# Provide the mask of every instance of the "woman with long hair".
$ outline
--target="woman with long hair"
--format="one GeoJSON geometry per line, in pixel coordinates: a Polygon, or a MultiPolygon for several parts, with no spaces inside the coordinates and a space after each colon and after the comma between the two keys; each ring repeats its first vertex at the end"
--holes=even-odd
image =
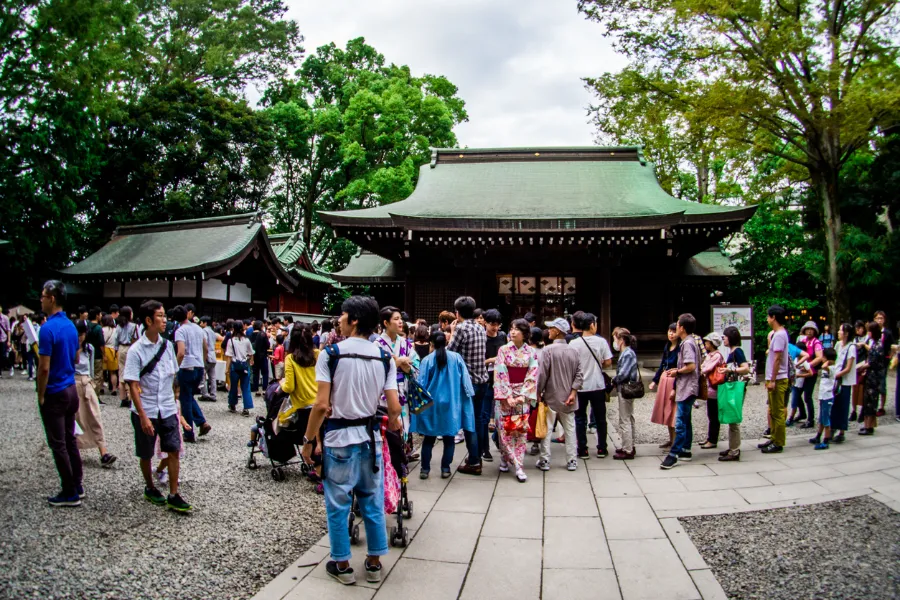
{"type": "MultiPolygon", "coordinates": [[[[120,308],[115,335],[115,343],[117,354],[118,368],[118,372],[124,374],[128,351],[131,346],[139,339],[140,335],[137,325],[132,322],[133,314],[131,307],[126,305],[120,308]]],[[[128,397],[128,388],[123,380],[119,380],[119,388],[120,406],[126,408],[131,408],[131,403],[128,397]]]]}
{"type": "Polygon", "coordinates": [[[410,430],[424,436],[421,451],[420,479],[425,479],[429,477],[433,449],[437,436],[442,436],[443,450],[440,467],[442,479],[450,477],[455,445],[454,437],[460,429],[471,432],[476,431],[473,405],[474,389],[465,362],[460,354],[446,349],[447,340],[444,332],[438,331],[431,334],[429,341],[433,352],[427,355],[420,363],[418,382],[431,395],[434,405],[420,414],[411,416],[410,430]]]}
{"type": "Polygon", "coordinates": [[[618,432],[623,446],[617,449],[613,457],[616,460],[633,460],[635,455],[634,441],[636,437],[635,420],[633,415],[634,405],[634,398],[625,398],[621,388],[624,383],[639,381],[639,369],[635,352],[636,339],[627,328],[618,328],[613,341],[615,350],[619,352],[616,368],[616,374],[613,380],[613,385],[619,389],[618,398],[618,432]]]}
{"type": "MultiPolygon", "coordinates": [[[[315,369],[320,350],[315,345],[312,329],[309,325],[297,322],[292,329],[289,345],[290,351],[284,358],[284,376],[280,384],[281,391],[289,395],[291,407],[280,412],[278,418],[280,425],[285,426],[290,424],[293,429],[300,432],[306,431],[312,408],[315,402],[318,388],[315,369]]],[[[309,473],[309,479],[318,484],[316,491],[323,493],[317,472],[313,469],[309,473]]],[[[320,456],[321,451],[317,436],[312,442],[317,455],[320,456]]]]}
{"type": "Polygon", "coordinates": [[[676,406],[674,398],[674,378],[669,377],[667,373],[669,369],[677,368],[678,350],[681,343],[676,333],[677,324],[672,322],[669,326],[667,333],[668,340],[664,347],[658,370],[649,386],[650,391],[656,389],[656,396],[651,415],[651,422],[657,424],[666,426],[669,434],[669,440],[659,445],[660,448],[666,449],[670,447],[674,441],[676,406]]]}
{"type": "Polygon", "coordinates": [[[498,417],[499,444],[501,452],[499,467],[500,472],[508,472],[510,467],[514,468],[517,480],[521,482],[527,481],[527,476],[524,471],[524,457],[528,428],[528,415],[536,403],[538,364],[537,352],[527,342],[530,337],[530,325],[523,319],[516,319],[512,324],[509,334],[510,343],[500,348],[495,364],[494,383],[495,413],[498,417]]]}
{"type": "MultiPolygon", "coordinates": [[[[723,333],[723,346],[728,349],[728,355],[724,367],[719,367],[726,375],[726,381],[737,380],[750,374],[751,367],[741,346],[741,337],[740,332],[735,326],[727,326],[723,333]]],[[[728,425],[729,433],[728,441],[730,445],[728,449],[720,453],[718,460],[722,462],[740,461],[741,432],[739,423],[732,423],[728,425]]]]}
{"type": "Polygon", "coordinates": [[[838,341],[835,347],[838,354],[836,362],[837,370],[835,377],[836,380],[840,379],[841,385],[839,392],[835,395],[831,411],[832,443],[841,443],[845,441],[845,433],[849,426],[849,417],[851,400],[857,381],[857,348],[853,341],[854,330],[850,323],[841,323],[838,332],[838,341]]]}
{"type": "Polygon", "coordinates": [[[253,365],[254,355],[252,345],[244,333],[243,322],[235,321],[233,325],[232,336],[229,340],[226,349],[226,370],[230,375],[230,386],[228,399],[229,411],[236,412],[238,389],[240,389],[243,400],[243,407],[242,416],[250,417],[250,411],[254,406],[250,386],[250,369],[253,365]]]}
{"type": "Polygon", "coordinates": [[[869,322],[866,327],[868,333],[871,340],[868,350],[867,361],[859,366],[866,368],[866,377],[864,389],[862,414],[863,418],[863,426],[859,431],[859,435],[873,435],[877,426],[877,413],[881,390],[887,374],[887,367],[886,350],[882,342],[882,328],[875,322],[869,322]]]}
{"type": "Polygon", "coordinates": [[[94,370],[94,346],[86,341],[88,330],[87,324],[83,321],[77,321],[76,327],[79,338],[79,344],[77,360],[75,367],[76,389],[78,394],[79,404],[75,419],[83,434],[77,437],[77,443],[79,450],[98,448],[100,455],[100,465],[105,468],[111,466],[116,460],[116,456],[109,453],[106,445],[99,401],[93,386],[94,370]]]}
{"type": "Polygon", "coordinates": [[[853,342],[857,350],[857,384],[854,388],[851,396],[852,400],[852,412],[850,416],[850,421],[863,422],[862,407],[867,373],[865,365],[867,362],[869,349],[871,341],[866,330],[866,324],[861,320],[857,320],[854,324],[855,335],[853,342]]]}

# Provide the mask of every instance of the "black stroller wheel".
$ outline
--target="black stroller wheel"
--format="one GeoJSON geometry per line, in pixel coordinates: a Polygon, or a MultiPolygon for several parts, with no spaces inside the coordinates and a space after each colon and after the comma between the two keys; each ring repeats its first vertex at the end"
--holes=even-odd
{"type": "Polygon", "coordinates": [[[250,459],[247,464],[247,468],[252,470],[256,470],[258,467],[258,465],[255,459],[250,459]]]}
{"type": "Polygon", "coordinates": [[[413,515],[413,501],[407,501],[405,506],[404,515],[406,519],[411,519],[413,515]]]}
{"type": "Polygon", "coordinates": [[[271,469],[271,475],[274,481],[282,481],[285,479],[285,475],[282,469],[278,467],[271,469]]]}
{"type": "Polygon", "coordinates": [[[396,525],[391,527],[391,532],[390,541],[391,545],[395,547],[399,546],[399,542],[402,540],[399,534],[399,529],[396,525]]]}
{"type": "Polygon", "coordinates": [[[400,546],[404,548],[408,546],[409,540],[408,530],[405,526],[402,530],[401,538],[401,542],[400,546]]]}
{"type": "Polygon", "coordinates": [[[351,544],[355,545],[360,543],[360,532],[359,525],[357,524],[352,526],[350,536],[351,544]]]}

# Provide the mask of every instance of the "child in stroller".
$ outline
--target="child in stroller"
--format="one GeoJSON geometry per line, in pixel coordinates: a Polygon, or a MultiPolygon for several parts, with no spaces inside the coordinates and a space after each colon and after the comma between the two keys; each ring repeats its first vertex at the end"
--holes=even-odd
{"type": "Polygon", "coordinates": [[[281,391],[279,383],[275,381],[265,391],[266,417],[257,417],[256,423],[251,427],[249,446],[250,454],[247,464],[248,469],[258,469],[256,455],[261,453],[270,460],[272,479],[282,482],[285,478],[284,467],[300,463],[302,473],[310,475],[311,480],[319,482],[314,469],[307,466],[299,457],[298,447],[301,443],[306,423],[298,423],[301,410],[294,413],[298,418],[289,420],[285,424],[279,417],[282,406],[288,395],[281,391]]]}

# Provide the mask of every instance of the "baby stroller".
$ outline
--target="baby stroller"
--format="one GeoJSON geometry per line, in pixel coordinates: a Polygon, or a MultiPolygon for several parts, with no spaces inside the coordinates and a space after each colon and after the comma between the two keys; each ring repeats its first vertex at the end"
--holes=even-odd
{"type": "Polygon", "coordinates": [[[273,382],[267,389],[265,393],[265,399],[267,411],[265,417],[257,417],[255,427],[257,434],[257,442],[251,446],[247,464],[247,468],[254,470],[258,468],[256,454],[261,454],[270,461],[272,478],[276,481],[285,481],[284,467],[299,464],[301,471],[304,475],[308,473],[309,468],[299,456],[298,446],[302,445],[303,431],[281,428],[276,435],[273,426],[283,402],[287,395],[281,392],[277,382],[273,382]]]}

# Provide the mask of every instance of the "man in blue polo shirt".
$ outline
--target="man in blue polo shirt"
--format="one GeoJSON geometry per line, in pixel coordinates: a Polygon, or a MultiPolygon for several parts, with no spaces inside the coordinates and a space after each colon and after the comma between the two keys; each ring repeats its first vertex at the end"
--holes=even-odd
{"type": "Polygon", "coordinates": [[[43,312],[50,316],[41,328],[39,343],[38,396],[40,411],[48,442],[60,477],[62,489],[60,493],[47,499],[51,506],[80,506],[84,493],[82,485],[82,463],[75,436],[75,416],[80,405],[74,378],[78,349],[78,336],[75,326],[67,317],[63,308],[67,295],[65,285],[59,280],[50,280],[44,284],[40,299],[43,312]]]}

